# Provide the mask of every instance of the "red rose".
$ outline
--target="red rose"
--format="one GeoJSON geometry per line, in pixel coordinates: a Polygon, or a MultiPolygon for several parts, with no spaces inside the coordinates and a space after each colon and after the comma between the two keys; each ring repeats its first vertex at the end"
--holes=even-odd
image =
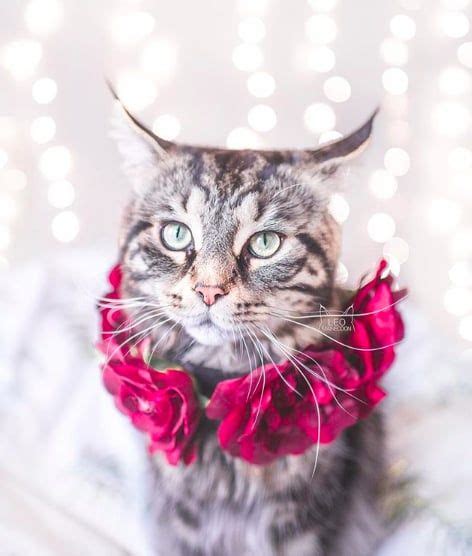
{"type": "Polygon", "coordinates": [[[267,365],[254,371],[252,379],[249,375],[218,384],[206,410],[208,418],[222,420],[217,431],[221,446],[231,454],[256,464],[268,464],[280,456],[301,454],[316,443],[330,443],[346,428],[369,414],[372,409],[386,394],[376,382],[394,361],[394,344],[403,337],[403,323],[393,304],[397,300],[391,289],[391,279],[381,277],[386,264],[383,260],[374,279],[359,290],[353,300],[355,329],[341,340],[351,348],[343,348],[336,344],[334,349],[307,348],[299,358],[298,367],[288,361],[277,366],[267,365]]]}
{"type": "Polygon", "coordinates": [[[383,259],[380,264],[374,279],[359,289],[353,300],[354,328],[344,342],[355,350],[350,350],[350,356],[355,364],[361,368],[364,379],[368,380],[373,377],[380,378],[391,365],[395,358],[394,346],[404,337],[404,326],[401,317],[396,308],[396,304],[405,292],[391,292],[392,276],[382,277],[387,264],[383,259]]]}
{"type": "MultiPolygon", "coordinates": [[[[252,379],[248,376],[222,382],[217,385],[206,411],[208,418],[222,420],[217,432],[221,446],[231,454],[256,464],[267,464],[282,456],[301,454],[318,442],[325,443],[331,442],[345,428],[355,423],[364,411],[357,400],[347,393],[337,390],[336,386],[342,388],[343,382],[358,383],[358,375],[347,361],[341,351],[333,350],[318,351],[310,350],[300,357],[299,369],[289,362],[276,366],[268,365],[255,371],[252,379]]],[[[366,408],[370,406],[372,398],[379,402],[384,393],[376,391],[367,392],[363,389],[355,394],[362,397],[366,408]]]]}
{"type": "Polygon", "coordinates": [[[135,427],[149,435],[150,441],[149,449],[151,453],[159,450],[164,452],[169,463],[175,465],[181,460],[188,465],[197,457],[193,440],[200,418],[200,410],[191,377],[185,372],[178,370],[157,371],[145,365],[142,360],[129,358],[126,362],[114,361],[110,362],[104,367],[103,376],[105,387],[113,395],[118,409],[129,417],[135,427]]]}

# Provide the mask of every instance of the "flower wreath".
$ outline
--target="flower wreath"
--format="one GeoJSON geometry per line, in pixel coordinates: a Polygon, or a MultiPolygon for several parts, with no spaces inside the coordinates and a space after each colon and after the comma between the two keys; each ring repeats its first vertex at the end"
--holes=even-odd
{"type": "Polygon", "coordinates": [[[133,344],[133,325],[120,307],[121,268],[118,264],[109,273],[109,282],[112,287],[100,307],[101,331],[98,347],[106,358],[102,365],[104,386],[112,395],[119,410],[129,417],[134,426],[149,435],[149,452],[162,451],[170,464],[191,463],[197,458],[197,432],[200,422],[205,418],[219,421],[217,436],[222,449],[253,464],[267,464],[282,456],[301,454],[317,443],[330,443],[345,429],[368,415],[386,394],[377,383],[394,362],[395,346],[404,336],[404,325],[395,305],[404,297],[404,291],[392,291],[392,278],[386,270],[386,261],[381,261],[374,278],[356,291],[351,301],[354,326],[336,340],[326,336],[322,347],[309,346],[296,357],[278,364],[264,365],[243,376],[219,382],[208,401],[199,393],[197,377],[177,366],[157,370],[146,358],[146,341],[133,344]]]}

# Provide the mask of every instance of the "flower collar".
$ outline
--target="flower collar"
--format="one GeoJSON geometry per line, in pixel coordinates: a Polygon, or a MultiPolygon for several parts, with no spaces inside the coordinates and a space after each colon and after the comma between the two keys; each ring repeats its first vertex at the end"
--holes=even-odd
{"type": "Polygon", "coordinates": [[[392,277],[386,273],[386,261],[381,261],[374,278],[358,289],[351,301],[350,325],[336,340],[321,330],[325,340],[321,347],[310,346],[291,359],[278,364],[266,364],[245,375],[218,382],[209,399],[204,398],[199,390],[197,374],[168,363],[146,361],[146,341],[135,342],[140,336],[133,332],[133,324],[122,309],[120,294],[121,268],[117,264],[109,274],[111,288],[100,307],[101,331],[98,347],[105,356],[102,366],[105,387],[112,395],[119,410],[129,417],[135,427],[148,435],[150,452],[162,451],[170,464],[184,463],[189,464],[197,458],[199,428],[205,418],[218,421],[217,437],[222,450],[253,464],[268,464],[282,456],[302,454],[314,445],[330,443],[345,429],[368,415],[386,394],[378,383],[394,361],[396,344],[404,337],[404,325],[395,305],[404,297],[404,292],[392,290],[392,277]]]}

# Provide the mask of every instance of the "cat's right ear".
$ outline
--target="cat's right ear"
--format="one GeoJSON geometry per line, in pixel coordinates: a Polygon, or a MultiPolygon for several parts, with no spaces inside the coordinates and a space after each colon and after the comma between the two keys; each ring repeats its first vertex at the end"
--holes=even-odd
{"type": "Polygon", "coordinates": [[[118,149],[123,159],[123,169],[131,181],[136,192],[140,193],[144,191],[151,185],[159,170],[160,165],[170,156],[174,144],[157,136],[132,115],[124,106],[113,87],[108,83],[109,88],[114,98],[114,104],[111,122],[110,136],[116,141],[118,149]]]}

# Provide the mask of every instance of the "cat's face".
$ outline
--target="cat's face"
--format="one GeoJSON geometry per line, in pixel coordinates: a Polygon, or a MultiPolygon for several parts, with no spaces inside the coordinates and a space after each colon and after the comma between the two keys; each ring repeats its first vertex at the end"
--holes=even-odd
{"type": "MultiPolygon", "coordinates": [[[[328,212],[329,187],[347,145],[339,144],[331,153],[338,154],[322,160],[312,153],[281,151],[275,152],[231,151],[174,145],[157,139],[132,120],[128,129],[121,127],[118,136],[120,147],[126,158],[127,168],[135,186],[135,193],[126,213],[122,242],[122,258],[127,296],[148,299],[156,308],[156,317],[179,325],[200,344],[217,345],[233,340],[243,334],[259,336],[284,325],[289,314],[314,313],[320,304],[329,305],[339,247],[339,228],[328,212]]],[[[370,133],[371,122],[368,131],[361,127],[362,144],[370,133]]],[[[361,146],[358,140],[350,147],[349,154],[361,146]]]]}

